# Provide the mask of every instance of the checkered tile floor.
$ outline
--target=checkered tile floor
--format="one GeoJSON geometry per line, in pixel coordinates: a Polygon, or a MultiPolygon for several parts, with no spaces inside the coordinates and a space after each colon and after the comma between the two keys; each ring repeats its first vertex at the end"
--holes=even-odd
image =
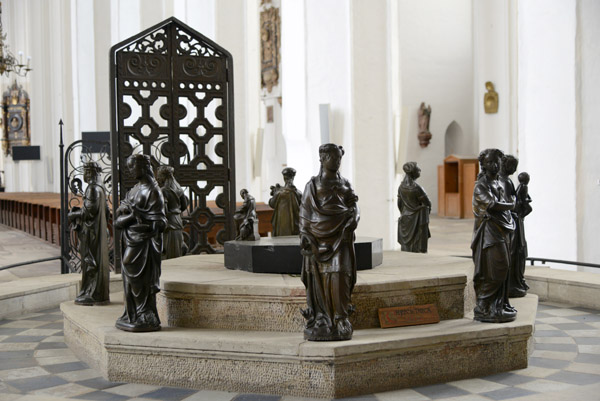
{"type": "MultiPolygon", "coordinates": [[[[302,398],[230,393],[110,382],[100,377],[96,371],[77,359],[64,343],[62,315],[57,308],[42,312],[0,321],[0,400],[31,399],[23,395],[37,395],[60,398],[86,400],[179,400],[194,401],[198,400],[215,401],[298,401],[302,398]]],[[[421,401],[434,400],[473,401],[514,399],[537,393],[550,394],[563,390],[600,382],[600,312],[556,304],[542,303],[538,307],[535,336],[535,350],[530,359],[527,369],[480,378],[351,398],[354,400],[370,400],[377,401],[400,400],[421,401]]]]}

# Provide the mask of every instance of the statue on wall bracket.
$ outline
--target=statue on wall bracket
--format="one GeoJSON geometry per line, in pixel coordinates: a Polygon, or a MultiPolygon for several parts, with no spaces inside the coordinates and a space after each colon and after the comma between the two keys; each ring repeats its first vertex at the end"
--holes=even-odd
{"type": "Polygon", "coordinates": [[[487,91],[484,96],[484,107],[485,113],[489,114],[493,114],[498,112],[498,105],[499,101],[498,94],[495,90],[494,85],[491,81],[487,81],[485,84],[487,91]]]}
{"type": "Polygon", "coordinates": [[[281,36],[280,30],[281,24],[279,8],[275,7],[270,7],[260,12],[260,27],[261,49],[261,87],[266,89],[270,94],[273,88],[278,85],[279,81],[280,48],[281,36]]]}
{"type": "Polygon", "coordinates": [[[23,89],[22,85],[18,85],[16,79],[13,84],[8,90],[4,92],[2,100],[2,147],[5,155],[9,155],[13,146],[29,146],[31,138],[30,123],[30,101],[28,93],[23,89]]]}
{"type": "Polygon", "coordinates": [[[432,136],[431,132],[429,130],[429,126],[431,114],[432,109],[430,105],[426,107],[424,102],[422,102],[419,109],[418,115],[419,135],[418,133],[419,144],[421,148],[427,147],[430,143],[432,136]]]}

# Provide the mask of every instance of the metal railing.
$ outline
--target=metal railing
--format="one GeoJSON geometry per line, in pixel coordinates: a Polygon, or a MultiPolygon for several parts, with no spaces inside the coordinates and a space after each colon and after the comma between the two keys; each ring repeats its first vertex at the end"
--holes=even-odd
{"type": "Polygon", "coordinates": [[[536,261],[540,261],[543,265],[547,262],[553,263],[557,263],[571,265],[582,266],[587,267],[600,268],[600,264],[596,264],[583,262],[571,261],[567,261],[563,260],[546,258],[534,257],[528,257],[526,260],[532,262],[529,264],[534,265],[535,260],[536,261]]]}
{"type": "Polygon", "coordinates": [[[40,263],[50,261],[56,260],[60,260],[62,256],[54,256],[56,257],[51,257],[40,259],[29,261],[21,262],[9,265],[3,266],[0,267],[0,271],[8,269],[25,265],[40,263]]]}

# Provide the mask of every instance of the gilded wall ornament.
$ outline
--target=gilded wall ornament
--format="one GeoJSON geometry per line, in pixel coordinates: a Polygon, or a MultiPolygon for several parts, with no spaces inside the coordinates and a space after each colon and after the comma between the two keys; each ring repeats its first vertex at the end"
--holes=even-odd
{"type": "Polygon", "coordinates": [[[2,100],[2,146],[3,150],[6,155],[10,154],[13,146],[29,146],[31,137],[30,126],[30,101],[28,93],[23,89],[22,85],[18,85],[16,79],[13,84],[8,90],[4,92],[2,100]]]}
{"type": "Polygon", "coordinates": [[[484,96],[484,107],[485,113],[493,114],[498,112],[498,94],[495,90],[494,85],[491,81],[485,83],[487,91],[484,96]]]}
{"type": "Polygon", "coordinates": [[[271,89],[278,84],[279,76],[280,52],[280,19],[279,8],[271,7],[261,12],[260,16],[261,42],[261,84],[262,88],[266,88],[269,93],[273,90],[271,89]]]}

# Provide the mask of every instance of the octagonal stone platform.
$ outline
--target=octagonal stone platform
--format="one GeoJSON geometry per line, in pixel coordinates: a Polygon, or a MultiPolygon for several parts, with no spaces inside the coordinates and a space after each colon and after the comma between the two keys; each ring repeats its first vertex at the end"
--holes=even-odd
{"type": "MultiPolygon", "coordinates": [[[[302,332],[304,320],[299,311],[306,306],[305,288],[298,275],[278,274],[257,274],[223,268],[223,255],[195,255],[164,261],[161,282],[161,291],[157,296],[157,304],[161,320],[169,326],[239,330],[302,332]]],[[[389,252],[381,265],[372,270],[358,271],[357,282],[352,297],[356,310],[350,319],[354,328],[359,329],[379,327],[378,309],[384,307],[435,304],[442,320],[462,318],[464,314],[464,301],[467,276],[460,271],[472,266],[470,261],[451,258],[442,259],[431,256],[389,252]]]]}

